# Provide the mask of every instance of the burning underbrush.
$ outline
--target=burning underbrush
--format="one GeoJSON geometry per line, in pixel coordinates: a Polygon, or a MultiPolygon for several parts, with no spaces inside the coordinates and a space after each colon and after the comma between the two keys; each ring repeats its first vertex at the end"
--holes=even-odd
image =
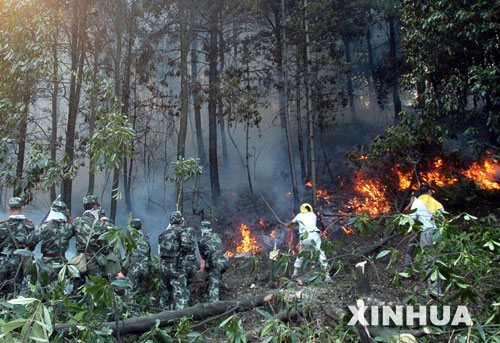
{"type": "MultiPolygon", "coordinates": [[[[327,187],[318,187],[317,191],[319,220],[318,225],[323,237],[333,240],[343,240],[343,235],[353,234],[354,230],[346,225],[347,220],[354,214],[364,213],[375,216],[401,210],[400,206],[396,206],[398,200],[403,204],[408,201],[408,189],[417,190],[420,183],[428,183],[438,188],[452,187],[463,180],[476,185],[484,191],[495,191],[500,190],[500,168],[499,161],[488,155],[464,169],[448,166],[443,158],[437,157],[431,161],[416,175],[416,171],[404,171],[402,167],[398,165],[391,169],[392,175],[384,178],[372,177],[367,173],[361,170],[355,171],[353,177],[340,180],[331,189],[327,187]],[[331,218],[326,221],[322,216],[331,218]],[[406,198],[401,195],[406,193],[406,198]]],[[[230,217],[225,218],[223,237],[227,248],[227,256],[232,257],[250,256],[259,253],[266,253],[275,249],[295,255],[298,251],[299,245],[295,230],[291,228],[286,228],[276,216],[271,215],[271,210],[262,204],[258,210],[259,218],[251,217],[249,210],[238,218],[230,217]]],[[[272,206],[281,209],[285,208],[279,204],[284,203],[292,205],[289,191],[284,193],[281,199],[275,197],[272,206]]],[[[282,210],[278,213],[289,221],[295,215],[291,211],[287,213],[282,210]]],[[[311,182],[306,182],[304,186],[305,191],[309,193],[312,186],[311,182]]],[[[241,202],[246,200],[232,194],[231,198],[238,198],[241,202]]],[[[249,208],[248,203],[237,207],[249,208]]]]}

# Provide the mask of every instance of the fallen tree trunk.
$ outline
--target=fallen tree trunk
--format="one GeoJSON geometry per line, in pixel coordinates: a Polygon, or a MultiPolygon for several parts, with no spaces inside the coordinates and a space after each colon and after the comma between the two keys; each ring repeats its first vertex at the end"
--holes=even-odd
{"type": "MultiPolygon", "coordinates": [[[[191,317],[195,320],[200,320],[229,311],[234,312],[246,311],[263,305],[267,302],[271,301],[276,297],[276,292],[271,292],[266,294],[255,296],[251,298],[239,301],[222,301],[204,304],[200,304],[180,310],[172,311],[165,311],[152,315],[141,317],[134,317],[118,321],[118,325],[114,322],[104,322],[97,325],[96,328],[109,328],[114,332],[118,329],[121,335],[132,334],[140,334],[147,331],[152,327],[156,325],[156,320],[160,321],[159,327],[164,327],[174,325],[176,320],[185,317],[191,317]]],[[[54,328],[56,332],[62,332],[66,335],[73,331],[78,331],[77,326],[83,326],[86,324],[72,324],[67,323],[63,324],[57,324],[54,328]]]]}

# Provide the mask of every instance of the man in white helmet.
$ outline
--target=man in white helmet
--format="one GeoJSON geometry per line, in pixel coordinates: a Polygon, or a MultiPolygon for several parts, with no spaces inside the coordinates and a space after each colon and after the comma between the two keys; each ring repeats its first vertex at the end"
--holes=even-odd
{"type": "Polygon", "coordinates": [[[312,252],[319,251],[319,260],[323,270],[326,272],[326,281],[330,282],[332,281],[328,273],[328,265],[325,253],[321,248],[321,239],[320,230],[316,227],[317,217],[311,205],[307,203],[303,203],[300,208],[300,212],[294,218],[287,226],[288,228],[294,224],[298,224],[299,230],[300,249],[299,250],[298,256],[294,264],[294,271],[291,278],[296,278],[303,262],[303,257],[301,253],[304,251],[310,251],[312,252]]]}

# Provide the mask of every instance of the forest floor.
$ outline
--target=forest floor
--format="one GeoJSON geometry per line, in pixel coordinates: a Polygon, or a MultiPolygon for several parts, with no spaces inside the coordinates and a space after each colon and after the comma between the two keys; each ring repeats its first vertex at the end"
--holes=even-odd
{"type": "MultiPolygon", "coordinates": [[[[338,308],[345,308],[349,305],[355,305],[358,292],[354,264],[345,265],[338,270],[331,272],[333,283],[326,283],[322,277],[310,282],[314,275],[319,275],[319,268],[311,265],[304,271],[298,279],[290,281],[279,280],[271,282],[270,277],[273,264],[268,257],[268,249],[251,258],[242,256],[230,258],[230,267],[224,275],[221,293],[221,300],[233,300],[242,299],[261,294],[277,289],[289,304],[300,300],[308,308],[308,312],[313,316],[308,318],[302,317],[298,318],[302,323],[319,329],[334,328],[337,323],[324,309],[332,305],[338,308]],[[258,268],[252,273],[252,263],[247,263],[248,259],[258,259],[258,268]]],[[[403,299],[409,295],[409,291],[424,283],[415,277],[403,280],[399,288],[390,284],[390,278],[395,271],[403,271],[404,254],[406,239],[397,237],[380,250],[388,247],[401,248],[401,251],[395,263],[387,268],[390,254],[378,260],[373,257],[368,265],[371,293],[371,297],[377,302],[384,302],[388,304],[403,304],[403,299]]],[[[334,234],[335,241],[339,243],[336,256],[348,256],[356,249],[372,245],[379,241],[384,235],[363,236],[354,234],[346,234],[341,230],[334,234]]],[[[266,318],[255,309],[238,314],[244,329],[248,332],[262,325],[266,318]]],[[[213,322],[198,329],[206,335],[220,338],[221,332],[215,327],[213,322]]],[[[203,301],[203,288],[207,286],[205,280],[198,280],[195,301],[203,301]]],[[[277,304],[276,308],[268,308],[264,309],[273,315],[284,309],[277,304]]],[[[329,261],[339,263],[342,259],[333,257],[329,261]]],[[[290,260],[292,267],[295,255],[290,260]]],[[[360,257],[358,262],[364,261],[360,257]]]]}

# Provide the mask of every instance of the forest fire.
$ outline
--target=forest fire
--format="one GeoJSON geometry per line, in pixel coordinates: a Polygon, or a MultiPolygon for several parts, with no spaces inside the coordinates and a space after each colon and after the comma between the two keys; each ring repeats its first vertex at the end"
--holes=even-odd
{"type": "Polygon", "coordinates": [[[370,179],[363,172],[356,172],[354,189],[366,198],[362,199],[357,196],[348,201],[349,207],[353,209],[355,213],[360,213],[365,212],[372,215],[390,212],[390,206],[385,194],[385,187],[377,180],[370,179]]]}
{"type": "MultiPolygon", "coordinates": [[[[316,198],[324,200],[327,204],[331,204],[330,198],[331,198],[326,189],[317,189],[316,192],[316,198]]],[[[304,185],[310,188],[312,187],[312,182],[310,181],[304,185]]]]}
{"type": "MultiPolygon", "coordinates": [[[[260,247],[258,247],[256,238],[252,235],[251,231],[247,225],[242,223],[239,228],[241,237],[242,237],[241,241],[236,248],[236,253],[241,254],[255,254],[262,250],[260,247]]],[[[233,257],[235,254],[230,251],[226,251],[226,255],[229,257],[233,257]]]]}
{"type": "Polygon", "coordinates": [[[463,172],[463,175],[474,181],[478,185],[483,189],[490,190],[500,190],[500,186],[499,182],[491,180],[497,180],[500,173],[500,167],[497,159],[485,159],[482,163],[474,162],[469,169],[463,172]]]}

